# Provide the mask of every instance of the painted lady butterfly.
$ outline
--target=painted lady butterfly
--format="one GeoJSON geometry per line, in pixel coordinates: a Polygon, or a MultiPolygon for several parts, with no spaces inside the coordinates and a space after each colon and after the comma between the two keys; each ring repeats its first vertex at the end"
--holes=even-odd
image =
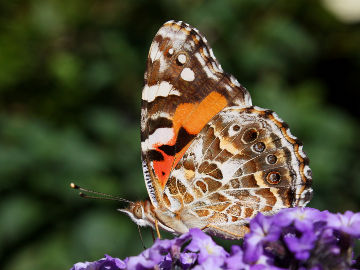
{"type": "Polygon", "coordinates": [[[200,228],[211,234],[233,239],[241,238],[248,231],[247,220],[260,211],[267,215],[288,207],[305,206],[311,198],[311,171],[308,165],[308,159],[302,149],[302,144],[290,132],[287,125],[272,111],[253,106],[249,92],[231,75],[224,72],[215,57],[205,38],[194,28],[183,22],[169,21],[162,26],[153,40],[148,57],[145,84],[142,93],[141,129],[142,162],[146,186],[150,199],[133,203],[121,211],[127,213],[133,221],[142,226],[160,227],[170,232],[181,234],[194,227],[200,228]]]}

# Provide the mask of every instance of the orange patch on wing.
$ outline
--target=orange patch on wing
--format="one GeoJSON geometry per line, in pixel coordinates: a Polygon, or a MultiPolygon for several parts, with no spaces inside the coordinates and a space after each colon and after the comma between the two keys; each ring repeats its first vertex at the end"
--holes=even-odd
{"type": "Polygon", "coordinates": [[[187,103],[182,103],[177,107],[173,117],[173,127],[175,135],[174,137],[173,145],[175,144],[179,129],[188,118],[190,113],[191,114],[194,111],[197,106],[197,104],[187,103]]]}
{"type": "Polygon", "coordinates": [[[169,177],[170,173],[174,160],[174,156],[170,156],[166,154],[162,151],[158,149],[157,151],[161,152],[164,158],[164,160],[158,161],[153,161],[153,166],[155,173],[156,174],[162,188],[164,188],[169,177]]]}
{"type": "Polygon", "coordinates": [[[227,101],[224,96],[217,92],[212,92],[198,104],[184,103],[179,105],[175,112],[173,120],[175,133],[176,135],[181,126],[185,128],[187,132],[194,135],[198,134],[201,130],[210,120],[214,116],[219,112],[227,105],[227,101]]]}
{"type": "MultiPolygon", "coordinates": [[[[217,92],[212,92],[199,103],[184,103],[179,105],[176,110],[173,117],[174,138],[166,144],[170,146],[175,145],[180,128],[182,127],[190,134],[197,135],[206,124],[219,112],[227,105],[227,101],[225,97],[217,92]]],[[[174,168],[181,159],[192,142],[190,140],[185,147],[178,152],[175,156],[167,155],[156,146],[156,149],[163,155],[164,159],[160,161],[153,161],[153,168],[162,188],[164,188],[170,175],[172,168],[174,168]]]]}
{"type": "Polygon", "coordinates": [[[158,161],[153,161],[153,166],[155,173],[156,174],[162,188],[164,188],[170,175],[171,169],[175,167],[191,144],[191,140],[183,149],[174,156],[171,156],[164,153],[164,152],[157,148],[157,151],[161,152],[164,158],[164,160],[158,161]]]}

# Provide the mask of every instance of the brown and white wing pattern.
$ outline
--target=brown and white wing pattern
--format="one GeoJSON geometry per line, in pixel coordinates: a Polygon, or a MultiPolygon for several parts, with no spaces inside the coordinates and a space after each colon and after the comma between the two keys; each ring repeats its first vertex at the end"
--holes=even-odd
{"type": "Polygon", "coordinates": [[[145,73],[145,84],[142,93],[141,128],[141,137],[143,168],[145,181],[152,204],[157,205],[171,172],[186,150],[190,143],[208,122],[212,118],[225,107],[232,106],[246,107],[251,106],[251,99],[247,90],[239,84],[237,80],[232,76],[223,72],[205,38],[194,28],[183,22],[169,21],[162,26],[154,37],[149,53],[147,63],[147,69],[145,73]]]}
{"type": "Polygon", "coordinates": [[[217,234],[227,238],[240,238],[247,232],[246,219],[254,216],[259,212],[266,214],[272,214],[283,208],[299,206],[305,206],[312,196],[311,181],[311,171],[308,165],[308,159],[302,149],[302,144],[290,132],[287,126],[274,112],[256,107],[243,108],[239,107],[231,107],[225,109],[216,115],[201,131],[194,140],[172,172],[163,192],[163,201],[168,209],[176,215],[188,228],[195,227],[202,228],[212,234],[217,234]]]}

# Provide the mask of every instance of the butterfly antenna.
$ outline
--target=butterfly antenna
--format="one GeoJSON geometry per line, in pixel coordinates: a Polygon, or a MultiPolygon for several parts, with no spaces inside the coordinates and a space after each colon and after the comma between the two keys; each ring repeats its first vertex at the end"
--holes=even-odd
{"type": "Polygon", "coordinates": [[[99,199],[108,200],[125,202],[130,203],[135,203],[117,196],[115,196],[108,194],[88,189],[83,188],[73,183],[70,183],[70,187],[73,189],[81,190],[80,191],[79,196],[83,198],[94,199],[99,199]],[[85,192],[98,195],[100,196],[96,196],[88,195],[82,192],[84,192],[85,192]]]}

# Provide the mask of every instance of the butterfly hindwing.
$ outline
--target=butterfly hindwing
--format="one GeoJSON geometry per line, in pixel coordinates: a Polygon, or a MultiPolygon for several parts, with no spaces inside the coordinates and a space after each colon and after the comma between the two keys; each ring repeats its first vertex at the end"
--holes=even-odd
{"type": "Polygon", "coordinates": [[[141,133],[143,169],[147,187],[152,203],[156,206],[173,169],[182,157],[191,142],[208,122],[219,112],[226,107],[231,106],[247,107],[251,105],[251,98],[246,89],[240,85],[234,77],[223,72],[206,40],[197,30],[182,22],[169,21],[162,26],[153,40],[149,53],[147,63],[147,69],[145,73],[145,84],[142,94],[141,133]]]}
{"type": "Polygon", "coordinates": [[[222,235],[229,238],[240,238],[245,231],[246,219],[255,216],[259,211],[269,215],[283,208],[306,205],[311,196],[311,171],[308,165],[308,160],[302,149],[302,145],[289,131],[286,125],[273,112],[256,107],[243,108],[237,107],[232,107],[223,110],[208,123],[197,136],[173,171],[163,193],[163,200],[167,207],[171,211],[180,215],[189,228],[194,227],[206,228],[210,233],[222,235]]]}

